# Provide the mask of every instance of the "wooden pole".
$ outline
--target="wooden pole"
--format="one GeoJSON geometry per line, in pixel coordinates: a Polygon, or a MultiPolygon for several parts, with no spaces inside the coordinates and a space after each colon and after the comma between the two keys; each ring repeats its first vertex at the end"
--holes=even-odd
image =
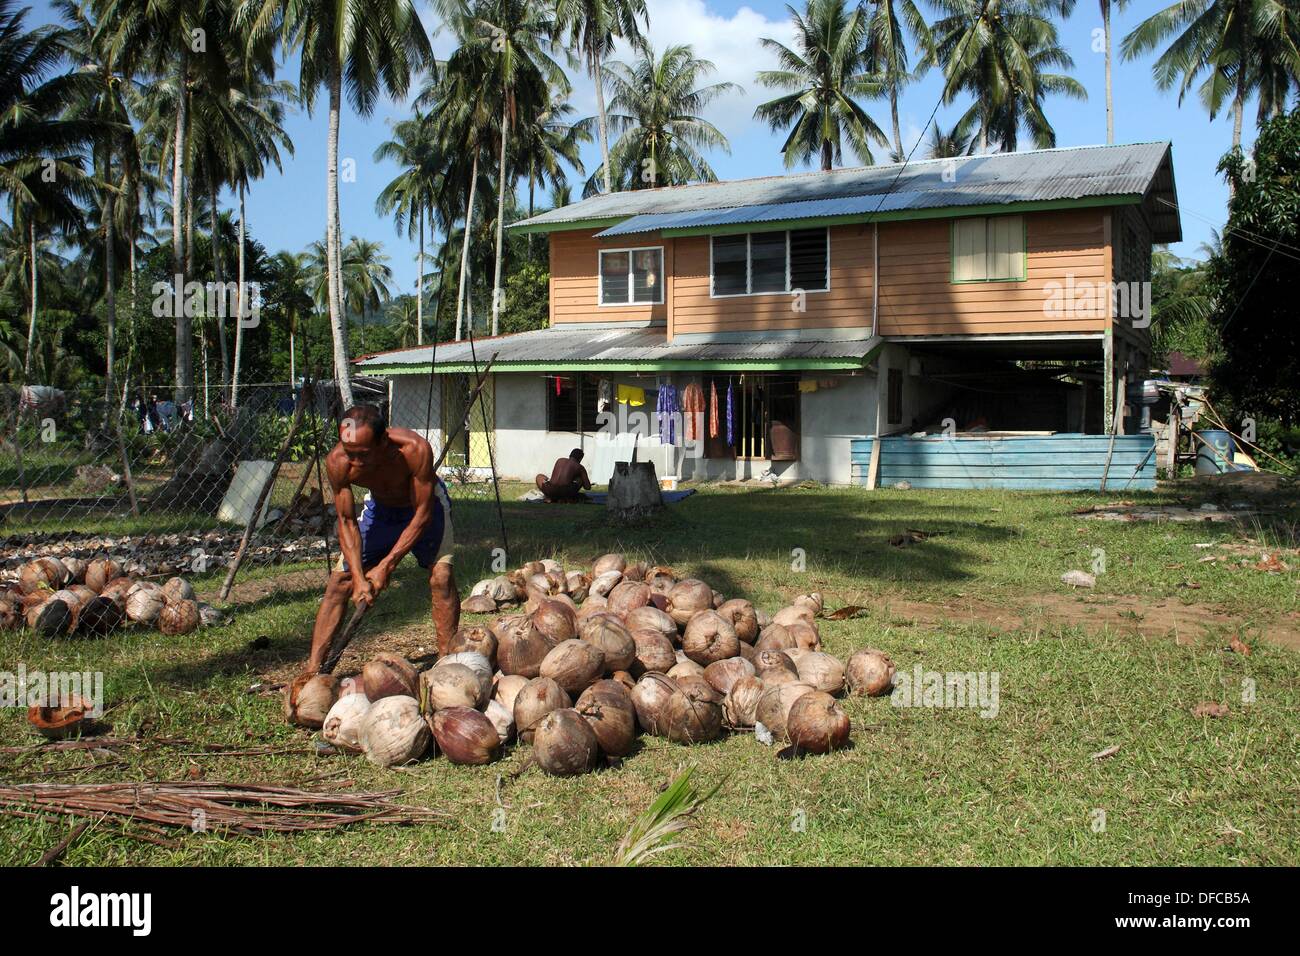
{"type": "Polygon", "coordinates": [[[281,445],[269,476],[259,493],[243,534],[241,542],[231,563],[219,594],[219,598],[222,602],[228,599],[233,583],[244,558],[253,533],[256,527],[263,507],[272,490],[281,467],[295,438],[307,404],[312,392],[312,382],[306,382],[288,433],[281,445]]]}
{"type": "Polygon", "coordinates": [[[126,446],[122,432],[120,417],[116,421],[116,434],[118,449],[122,459],[123,469],[123,478],[127,489],[132,515],[138,517],[140,513],[126,446]]]}

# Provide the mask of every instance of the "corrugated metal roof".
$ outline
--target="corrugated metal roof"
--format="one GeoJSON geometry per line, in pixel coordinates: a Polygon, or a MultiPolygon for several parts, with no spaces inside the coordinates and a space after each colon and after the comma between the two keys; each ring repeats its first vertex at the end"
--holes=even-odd
{"type": "Polygon", "coordinates": [[[811,367],[834,361],[856,364],[866,359],[882,341],[872,337],[842,341],[795,341],[757,340],[742,342],[667,342],[664,328],[566,330],[558,328],[548,328],[475,341],[472,353],[469,341],[437,344],[436,348],[427,346],[376,354],[356,361],[361,370],[384,369],[386,374],[399,374],[404,367],[427,371],[431,361],[440,369],[472,364],[475,358],[480,369],[496,353],[496,368],[506,371],[512,366],[546,364],[559,372],[574,363],[598,363],[612,365],[642,365],[684,363],[796,363],[807,360],[811,367]]]}
{"type": "MultiPolygon", "coordinates": [[[[1147,195],[1152,193],[1176,204],[1169,142],[1063,148],[887,165],[597,195],[515,224],[516,228],[563,228],[564,223],[627,218],[600,234],[610,236],[661,230],[831,216],[851,216],[938,208],[1147,195]]],[[[1157,230],[1156,242],[1181,238],[1176,208],[1156,202],[1151,210],[1157,230]]]]}

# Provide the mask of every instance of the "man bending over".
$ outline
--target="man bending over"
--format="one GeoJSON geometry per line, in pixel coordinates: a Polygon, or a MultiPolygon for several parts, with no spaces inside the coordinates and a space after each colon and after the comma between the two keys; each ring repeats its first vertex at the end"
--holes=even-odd
{"type": "Polygon", "coordinates": [[[557,459],[550,477],[538,473],[535,479],[536,486],[544,494],[547,501],[554,502],[576,502],[582,499],[581,491],[592,487],[587,473],[581,462],[585,453],[580,449],[573,449],[568,457],[557,459]]]}

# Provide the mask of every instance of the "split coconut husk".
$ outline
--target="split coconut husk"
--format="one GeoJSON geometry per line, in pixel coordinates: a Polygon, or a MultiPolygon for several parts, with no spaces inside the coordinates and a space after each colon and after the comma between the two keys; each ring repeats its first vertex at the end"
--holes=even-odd
{"type": "Polygon", "coordinates": [[[27,713],[28,723],[36,732],[49,739],[64,739],[75,736],[91,736],[101,732],[104,728],[93,716],[94,704],[79,695],[71,695],[62,706],[31,706],[27,713]]]}

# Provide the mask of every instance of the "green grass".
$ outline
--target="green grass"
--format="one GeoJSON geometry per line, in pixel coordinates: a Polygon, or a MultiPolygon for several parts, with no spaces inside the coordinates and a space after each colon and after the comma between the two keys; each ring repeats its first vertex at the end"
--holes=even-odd
{"type": "MultiPolygon", "coordinates": [[[[607,525],[601,508],[522,505],[513,486],[505,502],[512,563],[551,555],[575,566],[616,547],[703,578],[725,594],[750,597],[771,612],[804,590],[825,592],[828,609],[851,603],[869,607],[866,618],[820,624],[827,649],[842,656],[869,644],[887,649],[902,670],[996,671],[1000,676],[1000,713],[984,720],[973,710],[903,709],[885,699],[844,701],[854,725],[852,750],[789,762],[745,734],[690,748],[651,737],[621,767],[566,781],[526,769],[527,747],[516,748],[496,765],[468,769],[437,760],[392,772],[354,758],[293,754],[256,757],[187,756],[173,748],[115,752],[124,765],[49,776],[60,783],[185,778],[193,766],[207,779],[355,789],[403,788],[405,802],[448,810],[447,823],[408,828],[366,827],[303,836],[254,838],[181,832],[177,851],[125,839],[112,822],[97,823],[67,850],[64,863],[113,865],[372,864],[586,864],[611,862],[625,832],[683,766],[692,764],[701,790],[726,777],[725,786],[700,810],[690,846],[656,858],[661,864],[1295,864],[1300,861],[1300,655],[1259,637],[1296,618],[1297,571],[1277,576],[1237,566],[1198,564],[1197,543],[1233,542],[1243,533],[1225,525],[1155,525],[1086,521],[1069,513],[1098,495],[707,488],[650,525],[626,529],[607,525]],[[1099,629],[1065,618],[1028,615],[1024,626],[1004,629],[941,612],[926,623],[907,623],[891,606],[901,601],[1025,610],[1046,596],[1056,601],[1194,602],[1240,619],[1254,654],[1226,654],[1224,630],[1140,637],[1124,626],[1099,629]],[[1094,548],[1105,549],[1107,569],[1094,591],[1073,599],[1057,580],[1063,571],[1090,566],[1094,548]],[[886,539],[908,527],[947,532],[912,548],[891,548],[886,539]],[[1193,718],[1190,709],[1204,700],[1225,701],[1232,712],[1220,720],[1193,718]],[[505,830],[492,832],[499,774],[505,830]],[[1255,681],[1257,702],[1241,704],[1244,678],[1255,681]],[[1090,756],[1116,744],[1120,752],[1099,762],[1090,756]],[[796,570],[793,549],[804,549],[806,569],[796,570]],[[1105,811],[1105,830],[1093,832],[1096,810],[1105,811]]],[[[131,630],[102,642],[47,643],[26,635],[5,635],[4,667],[103,670],[114,733],[177,736],[213,743],[311,747],[311,735],[283,725],[278,699],[246,693],[251,684],[290,673],[303,657],[319,593],[316,576],[266,567],[240,576],[246,587],[266,592],[238,608],[235,624],[176,639],[131,630]]],[[[408,650],[432,645],[427,598],[418,568],[410,563],[367,623],[369,639],[408,650]]],[[[500,535],[491,499],[456,501],[457,569],[463,593],[487,572],[500,535]]],[[[68,832],[72,824],[0,817],[0,864],[30,864],[68,832]]],[[[0,780],[30,780],[113,757],[84,753],[0,755],[0,780]]],[[[0,713],[0,733],[10,745],[32,742],[19,711],[0,713]]],[[[1132,499],[1171,501],[1163,492],[1132,499]]]]}

